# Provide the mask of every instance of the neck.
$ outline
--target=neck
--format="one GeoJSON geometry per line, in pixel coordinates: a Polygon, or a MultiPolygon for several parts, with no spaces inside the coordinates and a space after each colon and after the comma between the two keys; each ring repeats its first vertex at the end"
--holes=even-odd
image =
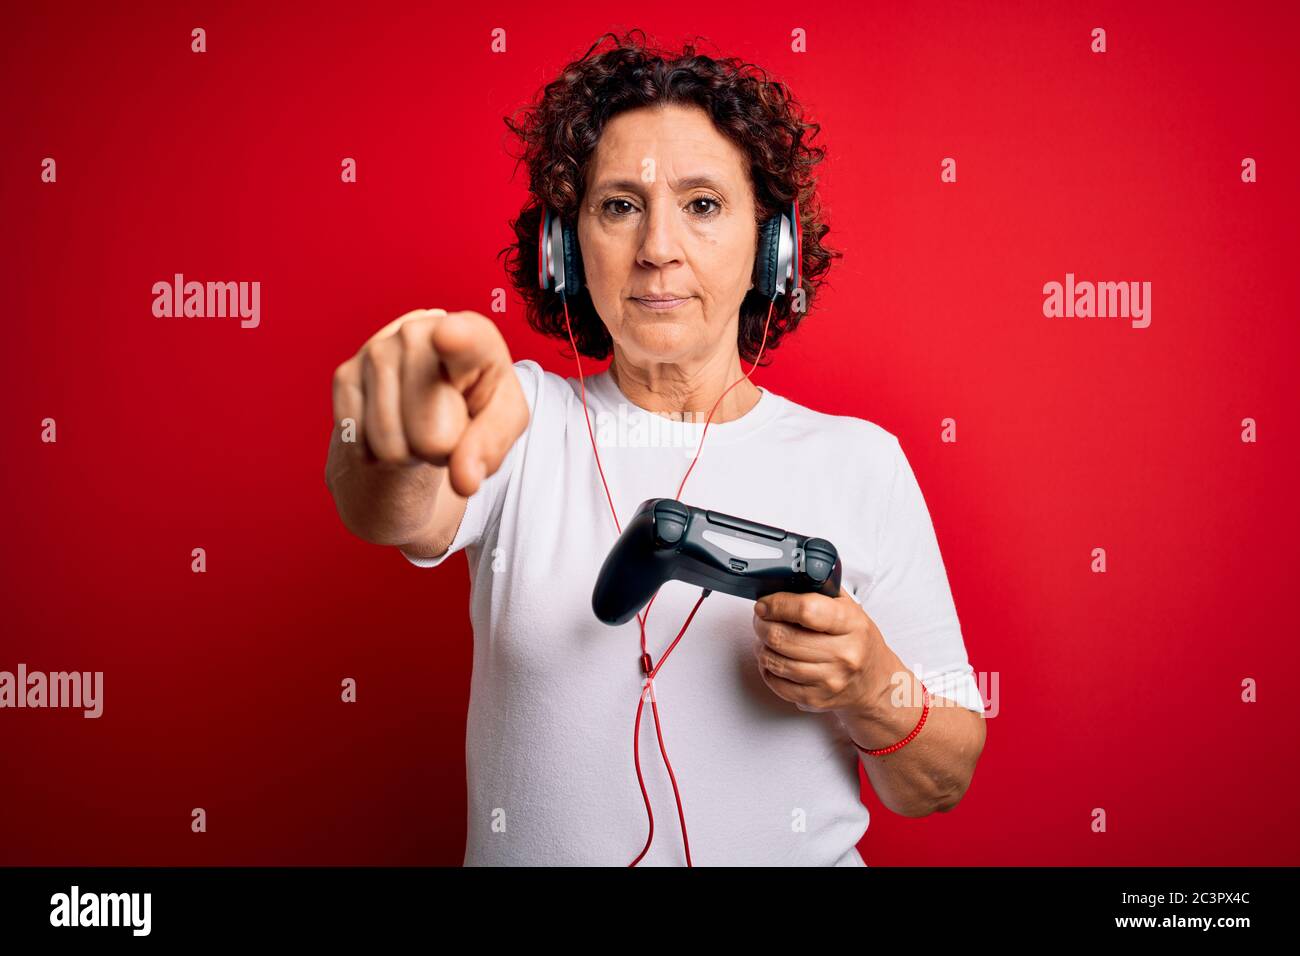
{"type": "Polygon", "coordinates": [[[610,377],[629,400],[642,408],[665,417],[693,422],[719,424],[741,418],[751,410],[761,398],[760,390],[746,376],[735,351],[690,367],[675,363],[651,363],[637,365],[619,356],[617,348],[609,369],[610,377]]]}

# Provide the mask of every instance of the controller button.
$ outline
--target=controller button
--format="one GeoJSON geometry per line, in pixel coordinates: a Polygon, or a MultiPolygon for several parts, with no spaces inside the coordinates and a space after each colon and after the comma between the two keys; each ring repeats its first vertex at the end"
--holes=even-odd
{"type": "Polygon", "coordinates": [[[682,539],[685,527],[683,524],[669,520],[657,520],[655,527],[655,539],[658,547],[673,547],[682,539]]]}
{"type": "Polygon", "coordinates": [[[808,555],[805,566],[808,577],[818,584],[824,583],[831,575],[833,568],[833,562],[829,561],[822,557],[815,555],[808,555]]]}
{"type": "Polygon", "coordinates": [[[653,513],[654,535],[657,547],[672,547],[677,545],[683,538],[690,513],[686,507],[676,500],[667,499],[659,502],[655,505],[653,513]]]}
{"type": "Polygon", "coordinates": [[[653,509],[655,518],[667,518],[683,522],[689,521],[690,509],[675,499],[661,499],[655,502],[653,509]]]}

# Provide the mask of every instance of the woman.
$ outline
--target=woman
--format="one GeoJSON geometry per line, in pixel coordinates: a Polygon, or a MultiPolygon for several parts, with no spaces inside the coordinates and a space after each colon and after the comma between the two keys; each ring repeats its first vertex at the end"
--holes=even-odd
{"type": "Polygon", "coordinates": [[[537,331],[568,341],[582,357],[612,360],[603,372],[566,378],[512,358],[493,322],[478,313],[419,309],[385,326],[334,374],[335,427],[326,477],[345,525],[369,542],[398,546],[411,563],[432,568],[463,548],[468,556],[475,641],[467,746],[469,801],[466,864],[864,864],[856,849],[870,818],[860,799],[859,761],[885,806],[909,817],[950,810],[968,788],[985,736],[983,714],[926,504],[897,438],[867,420],[818,413],[752,383],[744,369],[795,329],[830,263],[810,170],[822,159],[786,90],[738,62],[697,56],[689,45],[676,57],[617,36],[615,47],[566,66],[522,124],[507,123],[523,140],[534,200],[518,219],[509,272],[537,331]],[[637,620],[613,629],[594,618],[590,596],[600,564],[639,503],[661,496],[833,541],[844,564],[840,595],[781,593],[755,604],[720,592],[700,606],[700,589],[672,580],[637,620]],[[758,225],[795,200],[799,206],[799,286],[769,301],[754,290],[758,225]],[[539,287],[539,234],[546,207],[576,227],[583,284],[575,296],[539,287]],[[671,839],[654,840],[654,822],[677,812],[671,839]]]}

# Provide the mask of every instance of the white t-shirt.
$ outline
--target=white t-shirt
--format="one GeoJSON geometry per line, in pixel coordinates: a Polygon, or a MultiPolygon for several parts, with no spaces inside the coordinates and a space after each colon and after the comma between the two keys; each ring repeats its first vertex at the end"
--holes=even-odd
{"type": "MultiPolygon", "coordinates": [[[[597,573],[618,536],[588,435],[578,377],[563,378],[528,358],[514,363],[531,411],[530,423],[497,470],[470,499],[454,541],[438,559],[406,558],[432,568],[463,548],[467,550],[474,646],[467,735],[468,831],[465,865],[627,865],[645,846],[649,824],[633,761],[633,728],[642,685],[638,620],[613,628],[596,619],[591,601],[597,573]]],[[[983,714],[927,505],[897,438],[868,420],[813,411],[760,387],[761,399],[739,420],[709,424],[702,450],[681,494],[682,502],[832,541],[843,560],[842,585],[877,623],[887,643],[933,692],[983,714]]],[[[804,711],[766,687],[754,656],[753,601],[715,591],[706,599],[655,681],[664,742],[679,787],[694,865],[865,865],[856,848],[870,821],[860,797],[859,754],[835,713],[804,711]]],[[[623,528],[645,498],[674,497],[699,444],[704,423],[672,421],[629,402],[606,371],[586,378],[586,397],[606,479],[623,528]]],[[[655,820],[653,845],[639,865],[685,865],[677,808],[647,702],[640,727],[641,767],[655,820]]],[[[703,589],[673,580],[659,590],[646,620],[647,649],[656,663],[680,630],[703,589]]]]}

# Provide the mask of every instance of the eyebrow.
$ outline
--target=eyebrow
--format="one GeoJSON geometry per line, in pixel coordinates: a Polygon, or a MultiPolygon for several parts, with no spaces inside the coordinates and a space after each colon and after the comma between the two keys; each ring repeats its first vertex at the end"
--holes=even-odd
{"type": "MultiPolygon", "coordinates": [[[[678,184],[677,191],[684,191],[700,187],[708,187],[720,192],[727,192],[725,188],[720,181],[708,174],[702,174],[681,179],[678,184]]],[[[601,192],[613,190],[624,190],[639,192],[646,184],[634,179],[618,179],[600,183],[593,187],[593,192],[601,192]]]]}

